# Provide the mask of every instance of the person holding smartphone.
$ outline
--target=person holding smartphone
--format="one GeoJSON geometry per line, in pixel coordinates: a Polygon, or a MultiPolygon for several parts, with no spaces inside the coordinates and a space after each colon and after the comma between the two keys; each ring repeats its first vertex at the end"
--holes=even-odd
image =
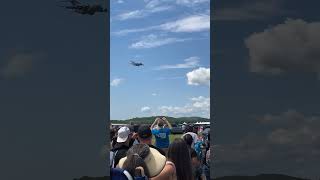
{"type": "Polygon", "coordinates": [[[165,117],[157,117],[153,123],[150,128],[152,133],[154,135],[156,142],[155,140],[156,147],[166,150],[169,146],[170,143],[169,136],[170,135],[172,126],[171,125],[165,117]]]}

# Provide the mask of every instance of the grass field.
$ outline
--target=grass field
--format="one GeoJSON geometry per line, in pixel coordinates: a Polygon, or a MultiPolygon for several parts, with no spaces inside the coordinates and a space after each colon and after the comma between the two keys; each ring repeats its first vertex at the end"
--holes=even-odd
{"type": "MultiPolygon", "coordinates": [[[[177,138],[179,138],[183,135],[181,134],[170,134],[169,139],[170,139],[170,143],[173,142],[174,139],[177,138]]],[[[152,140],[152,144],[155,145],[155,139],[153,135],[152,140]]]]}

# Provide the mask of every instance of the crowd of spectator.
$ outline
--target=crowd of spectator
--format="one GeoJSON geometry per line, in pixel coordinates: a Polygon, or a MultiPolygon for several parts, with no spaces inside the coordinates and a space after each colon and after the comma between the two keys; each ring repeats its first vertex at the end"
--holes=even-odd
{"type": "Polygon", "coordinates": [[[110,130],[111,149],[110,154],[110,168],[111,178],[115,180],[148,180],[205,180],[210,179],[209,171],[210,165],[210,134],[203,134],[201,130],[195,127],[189,126],[185,126],[184,133],[181,137],[177,138],[170,142],[171,126],[170,122],[164,117],[157,117],[151,126],[147,125],[140,125],[136,133],[130,126],[126,126],[115,128],[110,130]],[[153,136],[155,140],[154,145],[152,142],[153,136]]]}

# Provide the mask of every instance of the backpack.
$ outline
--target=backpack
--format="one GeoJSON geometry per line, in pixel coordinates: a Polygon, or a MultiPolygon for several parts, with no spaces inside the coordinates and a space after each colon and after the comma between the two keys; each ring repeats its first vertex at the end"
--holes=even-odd
{"type": "Polygon", "coordinates": [[[111,179],[114,180],[148,180],[148,177],[144,176],[134,177],[131,176],[128,171],[118,168],[111,168],[110,175],[111,179]]]}
{"type": "Polygon", "coordinates": [[[118,150],[114,152],[112,151],[110,151],[110,167],[112,168],[116,168],[114,167],[115,165],[115,157],[118,151],[118,150]]]}
{"type": "Polygon", "coordinates": [[[133,180],[132,176],[130,175],[128,171],[118,168],[111,168],[110,175],[111,179],[114,180],[133,180]]]}
{"type": "Polygon", "coordinates": [[[202,143],[203,142],[199,141],[194,144],[194,148],[197,154],[199,159],[203,158],[202,157],[202,152],[201,147],[202,143]]]}

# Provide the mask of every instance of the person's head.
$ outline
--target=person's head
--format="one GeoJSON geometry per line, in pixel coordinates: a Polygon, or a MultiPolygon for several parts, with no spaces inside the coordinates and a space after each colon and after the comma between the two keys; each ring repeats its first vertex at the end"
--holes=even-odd
{"type": "Polygon", "coordinates": [[[118,130],[117,137],[117,143],[122,143],[129,144],[131,133],[129,128],[125,126],[123,127],[122,127],[118,130]]]}
{"type": "Polygon", "coordinates": [[[164,120],[161,118],[158,119],[158,124],[157,124],[159,127],[163,127],[164,125],[164,120]]]}
{"type": "Polygon", "coordinates": [[[122,166],[122,168],[126,170],[127,170],[133,177],[135,173],[135,169],[140,166],[141,167],[144,169],[144,172],[147,177],[150,177],[149,171],[147,166],[144,160],[149,154],[150,152],[149,146],[148,146],[144,144],[135,144],[137,145],[133,145],[127,152],[127,157],[122,166]]]}
{"type": "Polygon", "coordinates": [[[187,144],[190,148],[193,142],[193,139],[191,135],[189,134],[185,134],[183,137],[183,139],[187,144]]]}
{"type": "Polygon", "coordinates": [[[152,134],[149,126],[147,125],[141,125],[138,129],[138,139],[140,143],[149,144],[153,143],[152,142],[152,134]]]}
{"type": "Polygon", "coordinates": [[[168,159],[170,159],[175,165],[176,166],[177,180],[191,180],[192,178],[191,163],[190,154],[188,150],[188,146],[186,142],[182,139],[181,138],[177,138],[169,145],[168,152],[168,159]]]}
{"type": "Polygon", "coordinates": [[[193,132],[193,128],[189,125],[186,125],[184,132],[186,133],[189,132],[193,132]]]}
{"type": "Polygon", "coordinates": [[[135,173],[135,169],[140,166],[143,167],[146,176],[151,177],[157,176],[163,169],[166,163],[166,157],[161,154],[155,149],[151,148],[146,144],[134,144],[127,152],[127,156],[119,160],[118,167],[126,170],[132,175],[136,174],[135,173]]]}
{"type": "Polygon", "coordinates": [[[196,126],[194,127],[193,128],[193,132],[197,134],[198,132],[198,127],[196,126]]]}

